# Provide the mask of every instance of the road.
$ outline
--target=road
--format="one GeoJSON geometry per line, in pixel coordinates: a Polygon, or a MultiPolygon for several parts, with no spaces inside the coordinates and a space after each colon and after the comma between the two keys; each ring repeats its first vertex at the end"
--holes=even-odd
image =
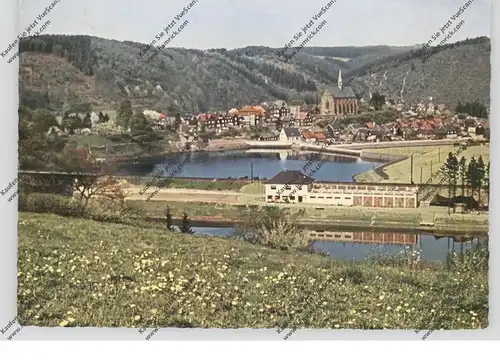
{"type": "MultiPolygon", "coordinates": [[[[160,189],[157,194],[153,196],[150,200],[157,201],[162,201],[191,202],[207,202],[218,203],[235,204],[239,203],[238,199],[242,194],[238,192],[226,191],[196,190],[198,189],[182,189],[168,188],[166,189],[160,189]]],[[[126,200],[146,200],[150,194],[156,190],[155,186],[151,188],[141,196],[139,193],[143,186],[132,186],[127,188],[128,195],[126,200]]]]}

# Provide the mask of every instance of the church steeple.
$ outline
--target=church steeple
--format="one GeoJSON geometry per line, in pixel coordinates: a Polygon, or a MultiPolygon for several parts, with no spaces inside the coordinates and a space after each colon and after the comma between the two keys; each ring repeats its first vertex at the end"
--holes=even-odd
{"type": "Polygon", "coordinates": [[[341,70],[339,70],[338,83],[339,90],[340,89],[342,89],[342,79],[341,70]]]}

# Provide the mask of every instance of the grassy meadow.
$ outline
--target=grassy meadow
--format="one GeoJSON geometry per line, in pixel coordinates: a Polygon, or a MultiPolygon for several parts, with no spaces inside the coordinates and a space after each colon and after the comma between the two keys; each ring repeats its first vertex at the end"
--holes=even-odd
{"type": "Polygon", "coordinates": [[[320,255],[274,250],[234,240],[198,235],[187,235],[161,230],[67,218],[49,214],[19,213],[18,308],[21,324],[38,326],[97,327],[129,327],[280,328],[423,329],[480,329],[488,326],[488,293],[487,270],[474,267],[475,257],[469,258],[450,271],[442,265],[429,265],[410,258],[405,266],[367,262],[362,264],[333,261],[320,255]]]}
{"type": "MultiPolygon", "coordinates": [[[[404,183],[410,183],[411,179],[411,159],[409,158],[413,153],[413,181],[416,183],[425,183],[431,178],[433,178],[432,183],[438,184],[441,178],[437,176],[432,176],[445,162],[449,152],[455,153],[458,148],[451,145],[446,146],[431,146],[419,147],[397,148],[379,149],[369,150],[372,152],[390,155],[397,155],[408,156],[408,158],[390,165],[384,168],[384,172],[388,175],[389,179],[384,179],[380,176],[372,169],[356,175],[354,179],[358,182],[404,183]]],[[[459,160],[463,155],[469,162],[473,155],[476,159],[481,155],[486,165],[490,157],[489,155],[490,149],[489,145],[478,145],[469,147],[462,152],[457,156],[459,160]]]]}

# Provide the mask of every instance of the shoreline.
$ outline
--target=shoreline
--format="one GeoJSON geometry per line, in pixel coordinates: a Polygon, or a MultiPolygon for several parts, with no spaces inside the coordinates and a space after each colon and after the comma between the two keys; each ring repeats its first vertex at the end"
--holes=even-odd
{"type": "MultiPolygon", "coordinates": [[[[301,228],[307,228],[312,226],[316,229],[331,230],[349,230],[354,231],[408,233],[431,234],[436,234],[464,236],[484,235],[488,234],[489,224],[475,224],[471,222],[454,221],[447,224],[439,223],[431,227],[404,221],[379,221],[372,223],[368,221],[354,221],[350,219],[334,220],[336,221],[311,218],[304,218],[296,224],[301,228]]],[[[232,227],[242,223],[242,221],[221,216],[190,216],[191,226],[200,227],[232,227]]],[[[158,216],[145,216],[136,218],[143,220],[154,222],[164,222],[166,218],[158,216]]],[[[174,224],[180,223],[180,218],[173,217],[174,224]]]]}
{"type": "MultiPolygon", "coordinates": [[[[355,143],[349,144],[331,145],[327,148],[323,148],[321,145],[311,144],[303,142],[273,141],[258,141],[242,139],[236,140],[226,140],[226,143],[212,143],[202,149],[198,149],[187,151],[190,153],[203,153],[244,150],[257,150],[261,149],[276,150],[290,149],[292,152],[295,148],[303,151],[315,151],[324,154],[332,154],[356,156],[362,160],[386,163],[393,161],[399,161],[404,160],[408,156],[399,156],[386,154],[370,153],[369,150],[385,148],[425,146],[448,145],[452,145],[463,139],[422,140],[402,141],[395,141],[372,143],[355,143]]],[[[182,150],[176,150],[159,154],[115,156],[119,158],[116,162],[126,162],[147,160],[187,152],[182,150]]],[[[113,156],[108,157],[113,159],[113,156]]]]}

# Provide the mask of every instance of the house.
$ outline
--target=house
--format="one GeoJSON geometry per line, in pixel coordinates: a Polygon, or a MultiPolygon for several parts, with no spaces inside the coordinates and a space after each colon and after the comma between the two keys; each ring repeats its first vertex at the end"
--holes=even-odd
{"type": "Polygon", "coordinates": [[[280,133],[279,140],[292,142],[293,141],[300,141],[301,137],[301,136],[300,132],[298,128],[290,127],[286,128],[283,128],[280,133]]]}
{"type": "Polygon", "coordinates": [[[265,110],[260,106],[245,106],[238,111],[238,116],[244,118],[241,125],[244,127],[252,126],[256,126],[262,123],[262,121],[265,117],[265,110]]]}
{"type": "Polygon", "coordinates": [[[276,118],[280,118],[291,115],[291,112],[286,103],[287,102],[281,101],[275,101],[274,103],[269,106],[268,111],[270,117],[276,118]]]}
{"type": "Polygon", "coordinates": [[[477,123],[475,119],[473,119],[467,118],[469,119],[465,119],[464,124],[465,122],[465,129],[466,129],[468,133],[475,133],[476,129],[477,123]]]}
{"type": "Polygon", "coordinates": [[[434,138],[437,139],[445,139],[447,136],[448,130],[443,126],[439,126],[434,129],[434,138]]]}
{"type": "Polygon", "coordinates": [[[485,125],[488,125],[486,124],[480,123],[476,126],[475,130],[475,134],[478,136],[484,136],[485,132],[485,125]]]}
{"type": "Polygon", "coordinates": [[[302,203],[305,197],[308,193],[308,187],[313,183],[314,179],[297,170],[286,170],[279,173],[270,179],[264,182],[265,188],[266,202],[270,203],[275,202],[281,202],[302,203]]]}
{"type": "Polygon", "coordinates": [[[309,112],[299,112],[297,116],[296,115],[297,122],[299,127],[308,127],[312,126],[313,120],[309,112]]]}
{"type": "Polygon", "coordinates": [[[363,142],[367,141],[367,140],[370,135],[370,129],[366,128],[359,128],[355,133],[353,136],[353,141],[358,142],[363,142]]]}
{"type": "Polygon", "coordinates": [[[312,132],[308,130],[305,130],[301,132],[302,138],[306,143],[314,143],[316,142],[316,138],[313,132],[312,132]]]}
{"type": "Polygon", "coordinates": [[[293,100],[295,101],[291,101],[289,107],[291,117],[298,118],[300,113],[305,105],[305,102],[300,100],[293,100]]]}
{"type": "Polygon", "coordinates": [[[315,138],[317,144],[318,143],[327,143],[327,138],[323,132],[314,132],[313,134],[315,138]]]}
{"type": "Polygon", "coordinates": [[[418,190],[418,185],[401,184],[355,183],[327,182],[317,182],[311,177],[297,170],[286,170],[279,173],[272,178],[264,182],[266,203],[305,203],[321,205],[373,207],[404,208],[415,208],[419,205],[417,200],[418,190]]]}

